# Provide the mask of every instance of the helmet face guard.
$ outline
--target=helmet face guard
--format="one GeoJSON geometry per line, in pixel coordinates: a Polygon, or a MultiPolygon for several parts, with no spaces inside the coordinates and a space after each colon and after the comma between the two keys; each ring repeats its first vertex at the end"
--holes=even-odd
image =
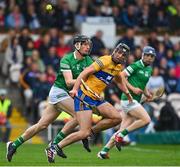
{"type": "Polygon", "coordinates": [[[114,50],[112,54],[118,52],[118,53],[122,53],[123,55],[127,57],[127,55],[128,57],[130,53],[130,49],[126,44],[122,43],[119,43],[114,50]]]}
{"type": "Polygon", "coordinates": [[[89,43],[90,48],[88,54],[90,54],[92,47],[92,42],[89,37],[88,37],[84,35],[78,35],[74,37],[73,44],[74,45],[76,50],[83,56],[86,56],[80,52],[81,46],[84,44],[82,43],[87,43],[85,42],[89,43]]]}
{"type": "MultiPolygon", "coordinates": [[[[117,53],[122,54],[126,59],[126,61],[130,53],[130,49],[127,45],[123,43],[119,43],[114,50],[112,54],[112,58],[113,58],[115,62],[115,58],[114,59],[115,55],[114,57],[115,53],[117,53]]],[[[122,63],[122,64],[126,62],[124,61],[119,61],[118,63],[122,63]]],[[[117,60],[116,62],[117,64],[117,60]]]]}

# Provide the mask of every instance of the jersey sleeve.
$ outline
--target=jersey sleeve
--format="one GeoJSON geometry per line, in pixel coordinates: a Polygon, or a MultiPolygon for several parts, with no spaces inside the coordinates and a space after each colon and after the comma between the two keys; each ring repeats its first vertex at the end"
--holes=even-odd
{"type": "Polygon", "coordinates": [[[107,66],[110,62],[109,63],[109,58],[108,60],[106,56],[102,56],[104,57],[101,57],[95,60],[95,62],[91,65],[93,65],[96,71],[98,71],[103,68],[107,66]]]}
{"type": "Polygon", "coordinates": [[[61,59],[60,64],[60,71],[71,71],[71,68],[69,60],[65,57],[61,59]]]}
{"type": "Polygon", "coordinates": [[[132,75],[138,68],[138,65],[135,63],[134,63],[130,65],[123,70],[126,72],[126,73],[128,77],[132,75]]]}

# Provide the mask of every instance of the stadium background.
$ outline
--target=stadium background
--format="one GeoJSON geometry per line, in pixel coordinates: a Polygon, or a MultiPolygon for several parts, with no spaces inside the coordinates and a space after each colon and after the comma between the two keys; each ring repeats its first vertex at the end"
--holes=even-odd
{"type": "MultiPolygon", "coordinates": [[[[0,128],[0,140],[5,143],[8,139],[13,140],[29,126],[38,120],[43,109],[46,106],[48,93],[57,73],[60,59],[67,53],[73,50],[72,41],[73,36],[77,34],[84,34],[90,36],[93,42],[93,46],[91,54],[94,59],[102,55],[111,53],[111,49],[119,42],[125,42],[131,49],[131,54],[128,59],[127,65],[137,60],[141,57],[142,48],[147,45],[153,46],[157,52],[157,57],[154,66],[153,76],[148,85],[151,90],[161,86],[165,87],[165,94],[159,101],[144,105],[151,116],[152,122],[149,126],[138,131],[129,136],[126,143],[137,144],[180,144],[180,106],[179,102],[180,98],[180,21],[180,1],[176,0],[90,0],[8,0],[0,0],[0,96],[4,95],[10,99],[12,103],[12,112],[7,118],[9,125],[1,123],[0,128]],[[46,4],[52,4],[52,10],[46,10],[46,4]]],[[[29,143],[32,144],[38,144],[47,143],[63,124],[70,119],[67,115],[63,114],[58,120],[45,131],[33,138],[29,143]]],[[[113,97],[120,97],[121,93],[113,82],[106,90],[104,94],[106,99],[114,105],[120,110],[119,99],[113,97]]],[[[93,139],[92,144],[99,145],[108,140],[114,129],[112,129],[99,134],[93,139]]],[[[94,124],[99,118],[94,116],[94,124]]],[[[173,151],[176,147],[170,146],[173,151]]]]}

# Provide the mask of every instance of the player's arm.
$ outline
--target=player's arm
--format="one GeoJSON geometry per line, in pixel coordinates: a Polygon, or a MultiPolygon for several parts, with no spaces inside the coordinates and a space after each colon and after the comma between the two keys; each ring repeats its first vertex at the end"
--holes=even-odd
{"type": "Polygon", "coordinates": [[[73,87],[72,91],[70,91],[70,94],[72,97],[77,96],[77,92],[81,84],[81,80],[84,79],[82,80],[87,80],[88,76],[96,72],[96,71],[93,65],[88,66],[90,67],[85,68],[85,70],[81,72],[77,79],[76,80],[76,81],[73,87]]]}
{"type": "MultiPolygon", "coordinates": [[[[135,94],[142,94],[143,92],[144,91],[139,88],[135,87],[131,84],[129,83],[127,79],[130,75],[127,71],[128,70],[125,70],[121,72],[121,74],[125,79],[126,84],[129,90],[130,90],[135,94]]],[[[131,73],[131,75],[132,75],[132,74],[131,73]]]]}
{"type": "Polygon", "coordinates": [[[63,74],[67,87],[72,88],[74,85],[76,81],[76,79],[73,79],[72,73],[71,70],[69,71],[63,71],[63,74]]]}
{"type": "Polygon", "coordinates": [[[77,79],[73,88],[72,91],[70,91],[71,96],[73,97],[77,95],[77,92],[80,86],[81,82],[81,80],[82,80],[86,81],[89,75],[90,75],[100,70],[108,65],[109,63],[105,57],[102,57],[98,59],[88,67],[82,72],[80,74],[77,79]]]}
{"type": "Polygon", "coordinates": [[[60,65],[60,69],[63,74],[67,87],[72,88],[76,81],[76,79],[73,79],[72,70],[71,72],[71,67],[70,63],[68,59],[67,60],[65,56],[62,60],[61,58],[60,65]]]}
{"type": "Polygon", "coordinates": [[[115,77],[115,81],[117,82],[119,87],[122,91],[124,93],[125,93],[128,98],[129,102],[132,102],[133,100],[133,99],[130,93],[126,84],[126,78],[120,73],[119,75],[115,77]]]}
{"type": "MultiPolygon", "coordinates": [[[[139,65],[138,67],[137,62],[136,62],[132,64],[127,67],[123,70],[122,75],[126,78],[127,78],[135,74],[135,72],[139,69],[139,65]]],[[[126,83],[128,88],[135,94],[142,94],[143,92],[144,91],[139,88],[134,86],[128,82],[128,78],[126,81],[126,83]]]]}

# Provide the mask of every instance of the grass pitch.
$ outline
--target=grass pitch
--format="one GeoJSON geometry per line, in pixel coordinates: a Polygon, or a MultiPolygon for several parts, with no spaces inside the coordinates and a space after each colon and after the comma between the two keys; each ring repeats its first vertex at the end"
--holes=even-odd
{"type": "Polygon", "coordinates": [[[95,146],[91,147],[92,151],[91,154],[85,151],[80,144],[75,144],[68,147],[64,149],[64,151],[68,157],[67,159],[63,159],[57,156],[55,164],[49,164],[47,161],[44,150],[47,145],[37,145],[25,144],[18,149],[18,151],[13,158],[12,162],[7,162],[5,157],[6,151],[6,144],[0,144],[0,166],[180,166],[180,145],[140,145],[124,147],[121,152],[120,152],[115,149],[111,150],[110,155],[110,159],[106,160],[97,159],[96,154],[102,148],[95,146]]]}

